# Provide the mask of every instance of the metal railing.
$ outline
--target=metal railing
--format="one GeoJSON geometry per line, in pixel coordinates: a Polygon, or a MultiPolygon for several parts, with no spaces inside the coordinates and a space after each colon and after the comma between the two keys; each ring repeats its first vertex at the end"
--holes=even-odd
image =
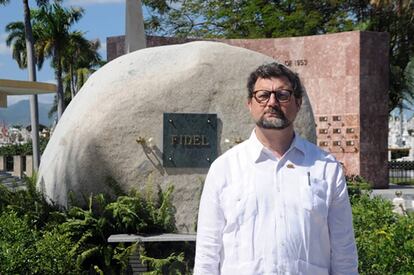
{"type": "Polygon", "coordinates": [[[389,161],[388,163],[389,175],[389,179],[390,183],[405,185],[414,184],[414,161],[389,161]]]}

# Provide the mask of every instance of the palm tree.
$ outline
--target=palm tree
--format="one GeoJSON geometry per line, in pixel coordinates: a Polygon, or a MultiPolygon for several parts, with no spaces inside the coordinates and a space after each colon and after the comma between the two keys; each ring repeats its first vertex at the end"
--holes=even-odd
{"type": "MultiPolygon", "coordinates": [[[[83,32],[77,31],[69,32],[68,44],[64,47],[61,58],[62,69],[63,71],[62,77],[64,90],[64,103],[68,104],[90,75],[99,67],[104,64],[98,52],[100,45],[99,40],[90,41],[85,38],[83,32]]],[[[13,57],[21,68],[26,68],[26,63],[25,36],[23,22],[11,22],[6,26],[6,30],[9,34],[6,42],[8,46],[13,45],[13,57]]],[[[39,49],[39,45],[43,45],[42,39],[43,37],[43,27],[37,20],[39,10],[33,11],[33,34],[35,41],[36,49],[36,53],[41,52],[43,48],[39,49]]],[[[48,116],[52,116],[57,110],[57,101],[56,97],[48,116]]],[[[38,66],[40,70],[43,65],[44,57],[38,59],[38,66]]]]}
{"type": "Polygon", "coordinates": [[[10,33],[6,39],[6,44],[8,47],[12,47],[12,57],[17,63],[20,69],[24,69],[27,68],[27,54],[25,40],[25,30],[24,23],[20,21],[12,22],[6,25],[5,29],[7,33],[10,33]]]}
{"type": "Polygon", "coordinates": [[[100,40],[95,40],[91,41],[84,38],[83,33],[78,31],[70,33],[69,43],[65,49],[65,53],[62,60],[64,76],[64,81],[65,93],[70,93],[72,99],[83,85],[89,76],[99,67],[103,64],[100,54],[98,52],[100,45],[100,40]]]}
{"type": "MultiPolygon", "coordinates": [[[[25,33],[26,55],[27,65],[29,77],[29,81],[36,81],[36,70],[35,66],[34,45],[34,41],[32,31],[30,10],[28,0],[23,0],[24,14],[24,27],[25,33]]],[[[36,173],[39,166],[40,160],[39,137],[38,128],[39,130],[38,113],[38,99],[36,94],[30,96],[30,104],[32,136],[33,154],[33,168],[36,173]]],[[[36,0],[37,6],[42,6],[48,3],[48,0],[36,0]]],[[[4,5],[8,4],[11,0],[0,0],[0,4],[4,5]]]]}
{"type": "MultiPolygon", "coordinates": [[[[90,41],[84,38],[82,32],[76,31],[71,33],[70,34],[69,43],[65,49],[63,57],[62,56],[63,72],[64,100],[65,104],[69,104],[70,102],[86,81],[87,79],[96,69],[104,64],[98,52],[100,45],[99,40],[90,41]]],[[[49,113],[49,117],[53,115],[57,110],[57,101],[55,100],[49,113]]]]}
{"type": "Polygon", "coordinates": [[[36,22],[36,32],[39,36],[39,39],[36,44],[36,51],[38,59],[38,66],[41,67],[46,57],[50,57],[52,60],[52,66],[55,70],[55,75],[57,83],[58,120],[60,119],[64,110],[63,76],[64,63],[63,65],[65,50],[70,43],[70,27],[81,18],[83,14],[83,9],[77,8],[72,8],[66,9],[56,3],[42,7],[33,15],[36,22]]]}

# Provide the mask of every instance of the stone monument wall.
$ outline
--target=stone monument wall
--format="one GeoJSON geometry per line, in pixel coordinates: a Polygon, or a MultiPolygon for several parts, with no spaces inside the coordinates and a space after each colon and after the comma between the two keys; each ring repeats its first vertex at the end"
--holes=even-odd
{"type": "MultiPolygon", "coordinates": [[[[268,55],[290,67],[299,74],[308,93],[315,116],[318,146],[334,154],[344,165],[348,175],[361,175],[373,183],[376,188],[388,188],[387,151],[388,115],[388,71],[389,67],[388,52],[388,34],[382,33],[356,31],[333,34],[290,38],[266,39],[235,39],[219,41],[256,51],[268,55]]],[[[123,54],[123,36],[107,38],[107,55],[109,61],[123,54]]],[[[146,41],[148,47],[170,44],[178,44],[190,41],[185,39],[149,36],[146,41]]]]}

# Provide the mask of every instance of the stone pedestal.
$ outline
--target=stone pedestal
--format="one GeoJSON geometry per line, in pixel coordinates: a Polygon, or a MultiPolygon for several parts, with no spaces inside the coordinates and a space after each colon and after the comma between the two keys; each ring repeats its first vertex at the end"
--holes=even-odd
{"type": "Polygon", "coordinates": [[[31,155],[27,155],[26,158],[26,170],[24,171],[26,175],[26,176],[31,177],[33,174],[33,156],[31,155]]]}
{"type": "Polygon", "coordinates": [[[6,171],[6,157],[4,156],[0,156],[0,171],[6,171]]]}
{"type": "Polygon", "coordinates": [[[22,156],[13,156],[13,170],[12,175],[16,177],[22,178],[23,174],[23,169],[22,156]]]}

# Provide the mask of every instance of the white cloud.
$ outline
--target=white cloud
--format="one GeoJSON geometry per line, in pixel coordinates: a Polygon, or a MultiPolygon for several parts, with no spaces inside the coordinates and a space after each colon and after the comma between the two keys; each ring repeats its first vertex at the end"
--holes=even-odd
{"type": "Polygon", "coordinates": [[[10,55],[12,51],[11,47],[8,47],[5,42],[6,38],[7,38],[7,34],[6,33],[2,33],[1,35],[0,33],[0,54],[10,55]]]}
{"type": "Polygon", "coordinates": [[[104,4],[125,3],[125,0],[67,0],[69,1],[65,2],[65,5],[72,5],[83,6],[87,5],[104,4]]]}
{"type": "Polygon", "coordinates": [[[0,54],[9,55],[10,55],[12,51],[11,48],[7,47],[7,45],[5,43],[1,42],[0,43],[0,54]]]}

